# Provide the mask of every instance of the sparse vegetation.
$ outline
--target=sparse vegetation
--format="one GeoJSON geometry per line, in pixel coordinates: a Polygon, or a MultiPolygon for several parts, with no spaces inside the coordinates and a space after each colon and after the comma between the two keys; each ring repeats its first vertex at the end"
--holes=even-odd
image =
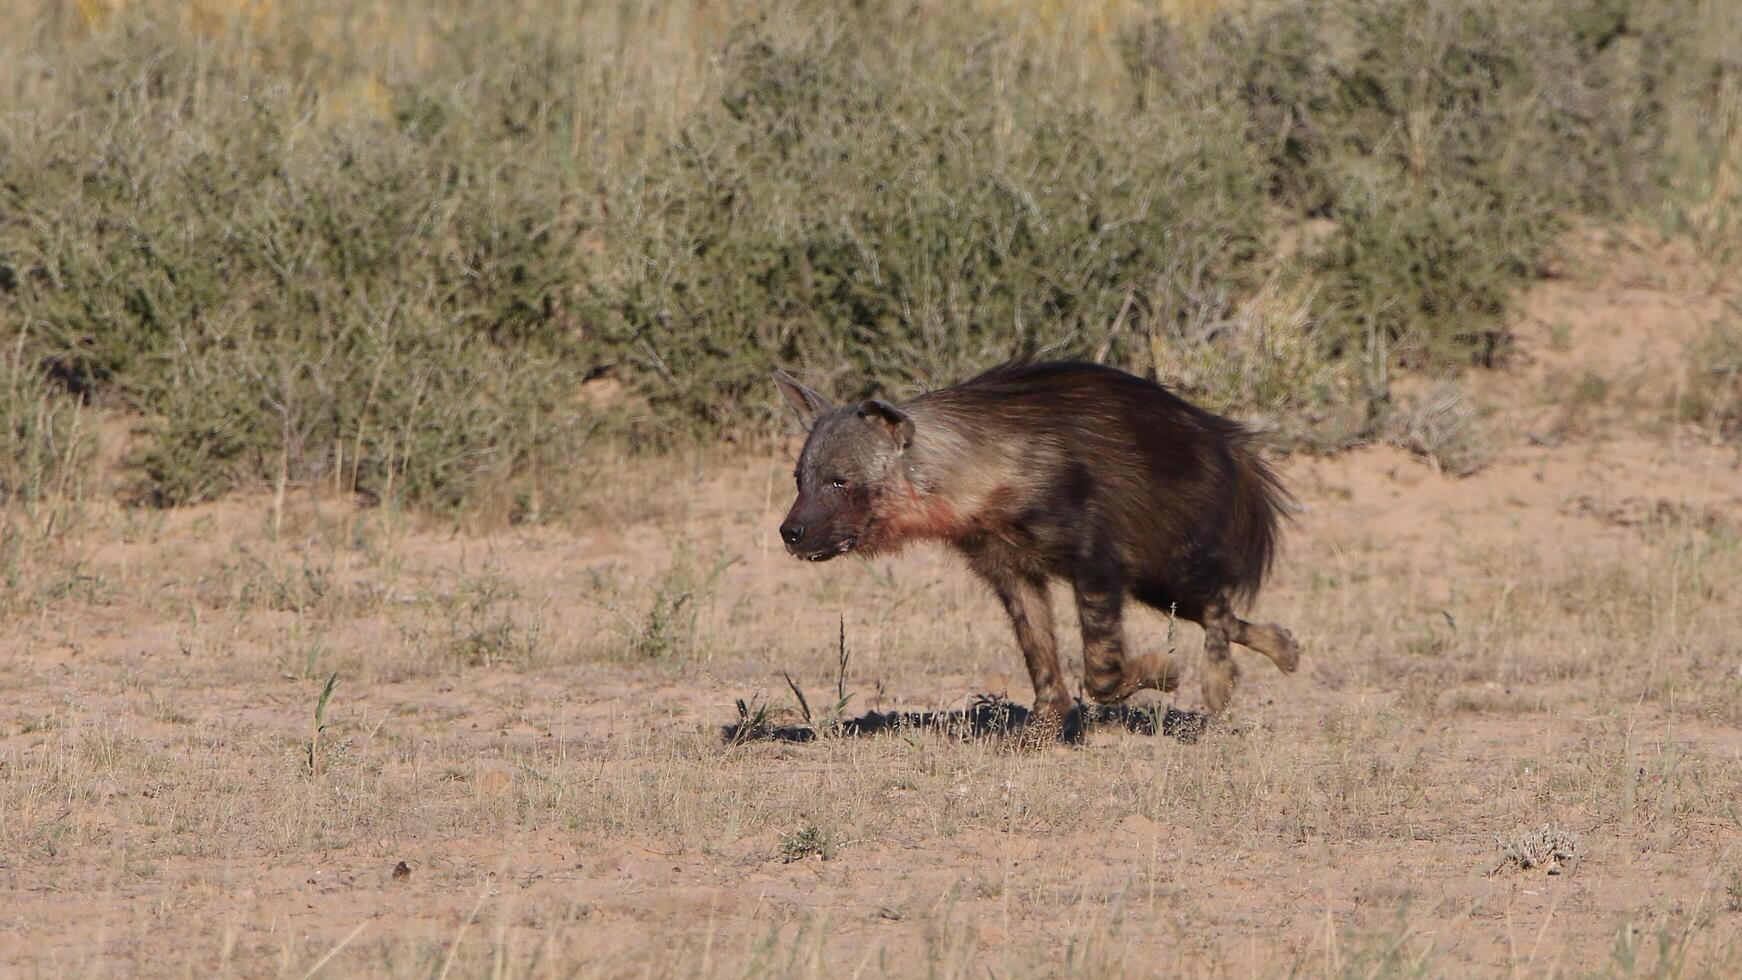
{"type": "Polygon", "coordinates": [[[524,624],[517,616],[514,601],[518,596],[513,585],[492,570],[463,579],[453,594],[441,596],[437,600],[445,619],[445,627],[440,639],[450,660],[462,666],[484,667],[529,659],[537,650],[544,630],[541,610],[519,614],[527,620],[524,624]]]}
{"type": "Polygon", "coordinates": [[[10,509],[42,500],[75,501],[82,497],[81,472],[94,447],[89,411],[75,398],[59,392],[25,359],[26,337],[20,331],[0,371],[0,508],[10,509]]]}
{"type": "Polygon", "coordinates": [[[1710,0],[1408,3],[1401,0],[1265,0],[1158,14],[1110,3],[1093,16],[1035,20],[1016,5],[828,3],[411,5],[302,0],[241,5],[148,1],[48,7],[0,50],[7,104],[0,128],[0,326],[11,362],[4,405],[9,493],[31,493],[75,470],[72,428],[82,401],[141,416],[150,436],[137,455],[140,500],[168,505],[210,499],[238,487],[307,484],[438,510],[542,514],[547,480],[603,431],[626,430],[628,445],[768,430],[767,365],[788,362],[850,394],[940,383],[1009,355],[1041,349],[1101,358],[1173,381],[1216,406],[1269,419],[1292,445],[1333,448],[1380,435],[1393,369],[1493,363],[1508,347],[1501,316],[1568,215],[1669,215],[1715,244],[1734,223],[1742,147],[1734,65],[1742,13],[1710,0]],[[582,379],[611,370],[637,393],[633,408],[581,398],[582,379]]]}
{"type": "Polygon", "coordinates": [[[1742,308],[1733,304],[1724,317],[1714,322],[1704,336],[1688,347],[1685,360],[1687,383],[1686,390],[1677,391],[1675,408],[1682,418],[1707,427],[1724,438],[1735,439],[1742,436],[1742,308]]]}
{"type": "Polygon", "coordinates": [[[307,747],[306,764],[307,772],[310,777],[317,778],[321,775],[323,760],[328,747],[322,745],[322,738],[328,726],[326,719],[327,709],[338,680],[338,672],[332,672],[327,678],[316,700],[313,712],[313,718],[307,747]]]}
{"type": "Polygon", "coordinates": [[[1467,476],[1480,470],[1492,460],[1496,450],[1496,439],[1486,430],[1480,407],[1473,404],[1470,394],[1455,385],[1441,383],[1419,396],[1409,400],[1390,417],[1388,437],[1398,445],[1429,460],[1437,469],[1455,476],[1467,476]]]}
{"type": "Polygon", "coordinates": [[[1516,870],[1520,871],[1545,870],[1547,874],[1558,875],[1572,867],[1581,856],[1581,836],[1560,827],[1545,825],[1538,828],[1519,831],[1497,838],[1496,845],[1502,858],[1493,873],[1503,870],[1516,870]]]}
{"type": "Polygon", "coordinates": [[[595,580],[596,602],[613,617],[627,657],[645,661],[680,661],[705,656],[697,629],[703,609],[712,605],[719,579],[737,560],[720,554],[704,566],[688,548],[678,548],[650,586],[644,601],[638,588],[626,599],[622,584],[602,576],[595,580]]]}
{"type": "MultiPolygon", "coordinates": [[[[1618,953],[1649,973],[1661,933],[1682,976],[1727,976],[1742,954],[1726,904],[1734,856],[1722,856],[1742,776],[1714,747],[1736,722],[1739,553],[1728,526],[1673,514],[1620,521],[1562,506],[1565,492],[1600,493],[1598,480],[1560,475],[1540,492],[1529,462],[1506,457],[1481,484],[1457,484],[1377,450],[1313,467],[1363,481],[1348,493],[1300,480],[1306,510],[1268,601],[1297,624],[1310,658],[1297,678],[1251,671],[1251,708],[1188,739],[1162,725],[1094,724],[1085,747],[1026,750],[987,727],[833,725],[830,715],[927,709],[967,716],[1020,665],[977,586],[924,552],[870,568],[806,566],[758,549],[766,481],[786,469],[766,458],[716,479],[720,519],[655,519],[609,533],[504,526],[478,538],[380,531],[391,513],[359,511],[382,554],[359,553],[352,533],[272,544],[265,505],[171,511],[142,531],[128,510],[91,511],[84,535],[111,543],[81,565],[38,555],[39,582],[88,580],[7,619],[21,655],[0,662],[14,708],[0,720],[0,848],[24,875],[56,874],[58,890],[8,892],[21,935],[55,937],[63,962],[144,972],[308,971],[357,927],[317,904],[321,895],[390,892],[394,906],[327,961],[336,974],[485,973],[501,963],[662,970],[648,958],[646,916],[660,914],[672,973],[738,972],[801,948],[829,963],[885,957],[890,975],[959,962],[1117,973],[1141,963],[1187,974],[1208,963],[1315,975],[1603,970],[1623,918],[1640,924],[1618,953]],[[636,623],[679,566],[704,579],[719,557],[741,560],[694,609],[707,658],[631,658],[605,612],[581,600],[596,562],[636,623]],[[457,643],[502,623],[542,624],[534,651],[456,660],[457,643]],[[118,943],[66,932],[54,910],[71,895],[130,938],[118,943]],[[1277,898],[1316,876],[1332,894],[1307,917],[1277,898]],[[1409,480],[1460,488],[1459,507],[1412,500],[1409,480]],[[159,918],[137,894],[206,914],[159,918]],[[760,919],[758,894],[792,907],[777,923],[760,919]],[[263,910],[223,919],[244,886],[263,910]],[[240,563],[217,541],[283,560],[240,563]],[[1186,941],[1169,924],[1188,910],[1197,924],[1186,941]],[[1287,945],[1250,942],[1254,920],[1287,945]],[[419,869],[403,882],[389,876],[400,859],[419,869]],[[288,864],[293,874],[223,875],[288,864]]],[[[1730,450],[1700,442],[1652,473],[1591,442],[1541,450],[1611,481],[1664,479],[1696,490],[1727,477],[1730,450]]],[[[1196,670],[1196,630],[1151,616],[1131,622],[1134,649],[1173,649],[1196,670]]],[[[7,963],[37,963],[34,951],[0,949],[7,963]]]]}
{"type": "Polygon", "coordinates": [[[833,857],[836,845],[831,834],[819,829],[814,825],[806,825],[798,829],[781,835],[780,844],[780,852],[783,860],[787,862],[798,861],[813,857],[827,860],[833,857]]]}

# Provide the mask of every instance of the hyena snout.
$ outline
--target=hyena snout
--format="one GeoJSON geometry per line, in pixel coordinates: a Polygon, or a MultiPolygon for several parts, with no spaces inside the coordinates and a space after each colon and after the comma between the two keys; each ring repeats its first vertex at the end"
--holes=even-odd
{"type": "Polygon", "coordinates": [[[795,506],[779,527],[779,534],[789,553],[799,558],[810,561],[822,561],[842,555],[851,550],[857,542],[857,535],[839,515],[811,507],[795,506]]]}

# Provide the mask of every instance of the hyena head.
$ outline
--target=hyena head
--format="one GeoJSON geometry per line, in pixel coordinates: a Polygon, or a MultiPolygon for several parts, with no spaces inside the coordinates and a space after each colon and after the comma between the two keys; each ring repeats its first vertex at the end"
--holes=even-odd
{"type": "Polygon", "coordinates": [[[912,420],[898,408],[879,399],[839,407],[785,373],[776,370],[774,380],[809,431],[796,468],[797,497],[780,527],[780,534],[791,554],[808,561],[824,561],[871,543],[885,498],[907,486],[902,464],[915,432],[912,420]]]}

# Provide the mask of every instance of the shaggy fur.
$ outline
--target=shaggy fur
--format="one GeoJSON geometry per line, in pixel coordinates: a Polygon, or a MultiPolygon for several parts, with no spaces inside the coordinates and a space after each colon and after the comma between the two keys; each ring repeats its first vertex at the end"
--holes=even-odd
{"type": "Polygon", "coordinates": [[[782,372],[775,379],[810,430],[795,473],[799,495],[780,530],[792,554],[811,560],[893,551],[913,541],[934,540],[951,545],[992,588],[1008,612],[1037,694],[1037,712],[1062,720],[1073,704],[1060,672],[1048,591],[1052,579],[1066,581],[1075,594],[1083,638],[1086,692],[1098,702],[1118,701],[1143,688],[1174,689],[1178,673],[1165,654],[1126,655],[1121,616],[1126,598],[1204,625],[1206,636],[1204,699],[1212,712],[1226,708],[1238,680],[1230,642],[1263,652],[1285,672],[1297,668],[1299,648],[1282,627],[1247,623],[1234,616],[1234,603],[1255,597],[1275,557],[1286,493],[1238,424],[1192,405],[1154,382],[1091,363],[1012,363],[900,405],[875,400],[839,408],[782,372]]]}

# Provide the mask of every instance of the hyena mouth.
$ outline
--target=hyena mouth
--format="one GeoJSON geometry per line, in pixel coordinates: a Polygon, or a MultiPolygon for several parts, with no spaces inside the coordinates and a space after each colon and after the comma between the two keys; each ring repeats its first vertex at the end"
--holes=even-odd
{"type": "Polygon", "coordinates": [[[854,536],[845,539],[834,546],[803,556],[805,560],[813,562],[822,562],[848,553],[857,544],[858,538],[854,536]]]}

